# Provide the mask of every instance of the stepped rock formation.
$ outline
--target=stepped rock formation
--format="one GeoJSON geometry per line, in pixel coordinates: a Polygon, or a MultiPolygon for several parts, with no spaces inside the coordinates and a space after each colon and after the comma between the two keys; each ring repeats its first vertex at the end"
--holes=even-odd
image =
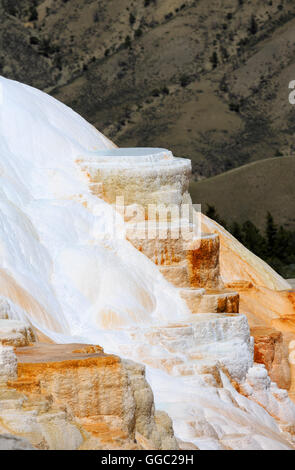
{"type": "MultiPolygon", "coordinates": [[[[174,436],[171,420],[165,412],[155,412],[152,392],[145,378],[144,367],[127,360],[122,360],[116,356],[104,354],[101,347],[82,344],[59,345],[39,343],[18,348],[1,347],[0,352],[1,373],[0,378],[0,433],[13,433],[29,441],[35,448],[60,450],[65,449],[177,449],[178,445],[174,436]]],[[[9,439],[7,443],[8,448],[16,444],[9,439]]],[[[15,322],[6,319],[7,324],[15,322]]],[[[23,324],[23,329],[31,329],[23,324]]]]}
{"type": "Polygon", "coordinates": [[[255,362],[265,364],[266,367],[269,373],[270,378],[279,385],[283,389],[289,390],[291,385],[291,373],[288,358],[288,348],[284,342],[282,333],[272,328],[262,327],[253,327],[251,330],[251,334],[254,338],[255,342],[254,351],[254,358],[255,362]]]}
{"type": "Polygon", "coordinates": [[[103,448],[132,449],[174,449],[179,448],[212,449],[295,449],[295,407],[283,387],[288,388],[288,365],[282,342],[292,320],[292,300],[288,284],[266,265],[237,242],[219,226],[193,209],[188,191],[191,167],[188,160],[176,158],[166,149],[119,149],[72,111],[41,92],[11,81],[0,79],[1,99],[0,114],[0,242],[0,343],[0,434],[13,434],[26,439],[36,448],[95,449],[103,448]],[[280,332],[251,336],[250,327],[276,327],[280,332]],[[277,327],[285,323],[285,330],[277,327]]]}

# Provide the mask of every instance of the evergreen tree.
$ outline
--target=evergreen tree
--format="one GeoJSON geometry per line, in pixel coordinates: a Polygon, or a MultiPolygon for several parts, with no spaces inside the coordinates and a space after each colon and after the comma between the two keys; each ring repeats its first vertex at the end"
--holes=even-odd
{"type": "Polygon", "coordinates": [[[227,227],[225,221],[219,217],[219,215],[217,212],[215,207],[211,205],[207,204],[207,209],[205,213],[207,216],[213,220],[214,220],[219,224],[223,226],[225,228],[227,227]]]}
{"type": "Polygon", "coordinates": [[[243,243],[243,236],[241,228],[241,226],[236,222],[235,221],[230,230],[231,234],[239,241],[242,243],[243,243]]]}

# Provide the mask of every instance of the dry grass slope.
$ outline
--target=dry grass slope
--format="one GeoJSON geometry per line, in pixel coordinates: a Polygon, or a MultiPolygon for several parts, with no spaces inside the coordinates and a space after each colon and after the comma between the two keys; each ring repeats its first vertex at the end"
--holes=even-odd
{"type": "Polygon", "coordinates": [[[205,180],[191,183],[191,194],[194,203],[201,203],[204,211],[206,204],[214,205],[219,215],[229,223],[236,221],[240,223],[250,220],[260,229],[264,230],[267,211],[272,214],[276,222],[291,230],[295,230],[295,202],[294,191],[295,157],[277,157],[252,163],[205,180]]]}

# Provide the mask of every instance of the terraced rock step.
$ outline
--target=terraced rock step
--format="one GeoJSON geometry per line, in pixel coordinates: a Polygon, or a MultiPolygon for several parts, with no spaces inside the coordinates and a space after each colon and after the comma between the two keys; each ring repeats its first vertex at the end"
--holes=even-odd
{"type": "Polygon", "coordinates": [[[117,196],[124,196],[125,204],[130,204],[139,203],[146,207],[149,204],[169,204],[174,199],[176,204],[181,204],[183,200],[183,196],[188,190],[188,186],[189,176],[191,172],[191,163],[188,159],[174,158],[171,152],[165,149],[147,148],[115,148],[107,150],[93,152],[86,156],[82,160],[78,162],[92,184],[95,183],[102,183],[104,199],[110,203],[115,203],[117,196]]]}
{"type": "Polygon", "coordinates": [[[189,308],[193,314],[206,313],[239,313],[239,294],[235,292],[228,290],[213,290],[194,288],[180,288],[179,291],[181,296],[186,302],[189,308]]]}
{"type": "Polygon", "coordinates": [[[194,226],[185,219],[171,222],[162,222],[150,220],[145,222],[135,223],[129,223],[126,225],[127,237],[130,242],[140,251],[157,264],[169,266],[178,263],[188,263],[188,272],[191,285],[195,287],[217,287],[221,285],[219,270],[219,237],[215,234],[204,234],[196,235],[194,226]]]}
{"type": "Polygon", "coordinates": [[[181,322],[144,329],[132,328],[127,330],[133,339],[132,350],[128,351],[128,345],[123,349],[135,357],[139,353],[149,365],[165,370],[172,375],[192,375],[199,372],[200,365],[204,366],[212,375],[217,362],[222,363],[230,372],[233,377],[241,378],[253,361],[253,340],[250,336],[248,323],[245,315],[233,314],[209,314],[191,315],[181,322]],[[148,348],[144,348],[144,344],[148,344],[148,348]]]}
{"type": "Polygon", "coordinates": [[[223,287],[220,275],[220,266],[219,262],[220,244],[219,236],[215,234],[211,234],[206,236],[204,235],[200,238],[193,241],[193,242],[186,252],[186,256],[188,267],[189,279],[191,287],[200,287],[211,288],[211,289],[223,287]]]}
{"type": "Polygon", "coordinates": [[[177,287],[183,287],[181,288],[189,287],[189,280],[188,275],[187,268],[186,264],[177,264],[175,265],[165,266],[161,266],[159,267],[160,271],[166,279],[168,281],[177,287]]]}

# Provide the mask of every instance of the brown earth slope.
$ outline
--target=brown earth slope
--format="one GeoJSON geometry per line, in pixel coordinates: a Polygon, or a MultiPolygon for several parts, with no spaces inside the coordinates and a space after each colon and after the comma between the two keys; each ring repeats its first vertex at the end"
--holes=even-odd
{"type": "Polygon", "coordinates": [[[202,210],[206,211],[206,205],[214,206],[221,218],[229,224],[236,222],[243,223],[249,219],[264,233],[267,211],[271,213],[277,223],[291,230],[295,230],[295,195],[294,187],[295,157],[278,157],[251,163],[208,179],[191,183],[190,190],[193,202],[197,204],[202,204],[202,210]]]}

